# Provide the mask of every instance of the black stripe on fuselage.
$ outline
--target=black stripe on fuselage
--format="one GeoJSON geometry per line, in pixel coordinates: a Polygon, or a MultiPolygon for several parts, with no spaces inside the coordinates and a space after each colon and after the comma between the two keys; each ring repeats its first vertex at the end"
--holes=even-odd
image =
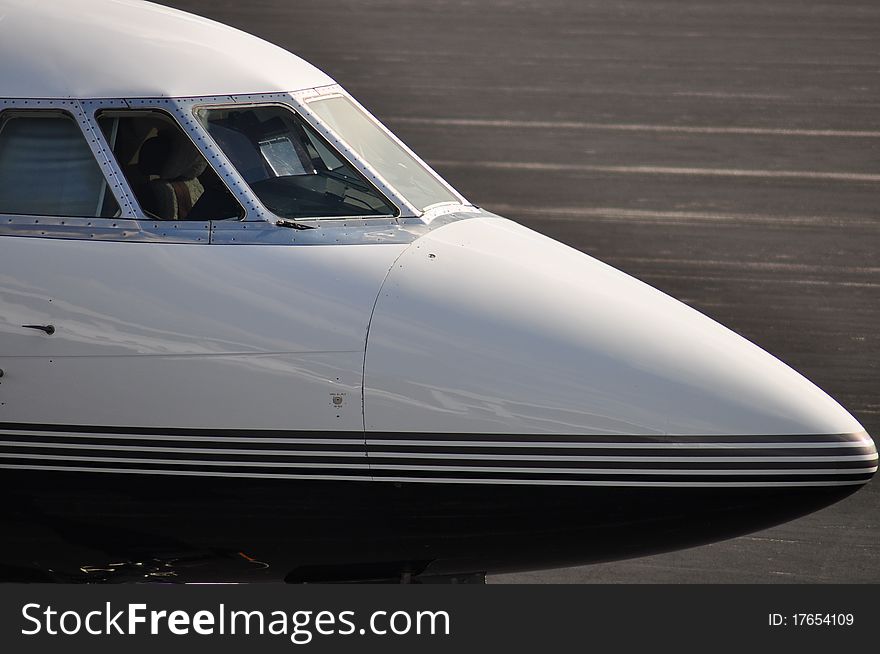
{"type": "Polygon", "coordinates": [[[677,482],[698,483],[763,482],[767,481],[784,482],[832,481],[851,482],[866,482],[873,476],[874,472],[863,472],[843,475],[830,471],[808,471],[796,474],[742,474],[741,470],[734,474],[720,474],[703,471],[696,471],[692,474],[647,474],[640,471],[623,474],[618,471],[608,471],[600,474],[592,473],[576,473],[562,474],[557,470],[536,471],[527,473],[501,470],[486,473],[482,471],[431,471],[407,469],[379,470],[372,468],[372,474],[375,479],[396,479],[402,477],[410,477],[422,479],[434,479],[448,477],[470,480],[493,479],[515,482],[521,480],[554,480],[608,482],[659,482],[666,483],[677,482]]]}
{"type": "Polygon", "coordinates": [[[482,471],[461,471],[404,469],[380,470],[365,467],[342,467],[320,466],[308,468],[301,466],[245,466],[240,463],[216,462],[212,466],[200,461],[156,462],[151,461],[107,460],[100,461],[33,459],[26,458],[10,462],[0,459],[0,468],[20,468],[38,470],[61,470],[153,474],[196,475],[289,478],[327,478],[356,480],[397,481],[403,478],[414,481],[462,481],[479,482],[488,481],[512,483],[523,482],[560,482],[571,483],[586,482],[612,485],[630,483],[687,484],[722,485],[734,483],[760,483],[765,482],[801,484],[811,482],[850,483],[863,483],[871,478],[874,472],[862,472],[855,474],[841,474],[830,471],[809,471],[783,475],[770,473],[744,474],[740,471],[725,475],[703,471],[695,471],[691,474],[647,474],[640,471],[625,473],[610,470],[602,473],[562,473],[557,470],[522,472],[498,470],[488,474],[482,471]]]}
{"type": "Polygon", "coordinates": [[[192,440],[146,439],[139,437],[95,437],[79,434],[72,436],[33,434],[0,433],[0,447],[7,443],[11,447],[38,444],[45,447],[120,450],[173,450],[211,450],[241,452],[330,452],[342,454],[363,455],[365,448],[364,442],[338,442],[343,439],[322,439],[294,442],[265,442],[265,439],[255,440],[240,438],[233,440],[192,440]]]}
{"type": "MultiPolygon", "coordinates": [[[[392,447],[367,445],[371,457],[427,459],[463,458],[484,459],[495,457],[513,460],[539,457],[547,460],[582,457],[627,458],[671,457],[703,460],[736,457],[770,458],[863,456],[875,452],[872,445],[864,443],[847,443],[845,447],[829,444],[824,447],[797,447],[791,443],[776,447],[715,447],[711,444],[696,445],[629,447],[597,447],[589,445],[561,448],[547,448],[539,444],[510,447],[480,447],[463,443],[459,446],[435,447],[431,446],[392,447]]],[[[231,440],[208,439],[204,440],[148,439],[137,437],[95,437],[79,434],[71,436],[18,433],[0,433],[0,447],[34,447],[131,451],[198,450],[246,454],[321,453],[358,456],[365,452],[365,443],[328,439],[271,441],[242,438],[231,440]]]]}
{"type": "Polygon", "coordinates": [[[877,450],[866,434],[731,436],[646,436],[492,434],[383,433],[335,432],[291,430],[188,429],[0,423],[0,468],[52,469],[151,474],[176,474],[394,480],[486,483],[593,483],[613,485],[627,483],[689,484],[774,483],[864,483],[877,469],[877,450]]]}
{"type": "Polygon", "coordinates": [[[371,472],[366,464],[356,465],[340,464],[336,467],[325,464],[284,465],[275,467],[246,465],[240,462],[215,462],[175,460],[162,461],[116,458],[101,460],[92,460],[84,458],[69,458],[59,459],[34,457],[11,460],[0,458],[0,468],[20,468],[42,470],[104,471],[164,474],[198,474],[202,473],[222,476],[231,473],[241,476],[259,477],[264,476],[299,478],[309,477],[320,478],[326,477],[371,480],[371,472]]]}
{"type": "Polygon", "coordinates": [[[529,454],[521,454],[517,459],[477,459],[469,457],[467,453],[445,459],[429,458],[388,457],[372,453],[368,457],[363,453],[308,450],[274,450],[238,448],[234,450],[224,448],[140,447],[113,448],[79,444],[50,444],[17,442],[14,446],[0,440],[0,458],[52,455],[75,459],[86,457],[131,458],[157,458],[175,460],[195,460],[264,462],[269,463],[317,463],[368,462],[375,467],[401,465],[409,465],[425,467],[446,466],[573,468],[607,468],[636,467],[648,470],[658,468],[717,470],[748,468],[753,469],[797,468],[828,469],[864,468],[877,463],[876,456],[868,454],[842,457],[790,457],[776,456],[755,460],[751,457],[743,457],[741,452],[733,452],[737,461],[715,460],[720,457],[671,457],[663,454],[640,456],[635,460],[625,457],[604,457],[602,451],[595,456],[558,460],[544,460],[529,458],[529,454]],[[688,460],[666,460],[671,458],[688,460]]]}
{"type": "Polygon", "coordinates": [[[108,434],[155,436],[196,437],[223,438],[230,437],[251,438],[270,437],[338,439],[364,439],[364,431],[283,430],[273,429],[240,429],[151,427],[72,425],[41,423],[20,423],[0,422],[0,432],[57,432],[63,434],[83,434],[87,435],[108,434]]]}
{"type": "Polygon", "coordinates": [[[527,443],[563,442],[583,444],[600,444],[620,442],[654,444],[661,446],[669,445],[717,443],[834,443],[866,440],[868,435],[864,432],[829,434],[734,435],[721,434],[691,435],[563,434],[539,434],[444,432],[399,432],[255,429],[194,428],[69,425],[60,424],[0,422],[0,432],[57,432],[61,434],[171,436],[184,440],[188,437],[217,439],[232,438],[359,439],[365,439],[368,443],[388,440],[397,441],[417,440],[422,441],[520,442],[527,443]]]}

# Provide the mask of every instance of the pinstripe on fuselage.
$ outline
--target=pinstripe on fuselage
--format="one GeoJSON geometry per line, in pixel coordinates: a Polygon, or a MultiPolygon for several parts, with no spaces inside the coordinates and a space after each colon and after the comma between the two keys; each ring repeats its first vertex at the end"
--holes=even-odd
{"type": "Polygon", "coordinates": [[[878,468],[877,448],[866,433],[818,435],[680,436],[597,435],[392,433],[219,429],[193,429],[0,423],[0,468],[130,474],[365,481],[459,483],[480,484],[687,487],[733,487],[855,485],[867,482],[878,468]]]}

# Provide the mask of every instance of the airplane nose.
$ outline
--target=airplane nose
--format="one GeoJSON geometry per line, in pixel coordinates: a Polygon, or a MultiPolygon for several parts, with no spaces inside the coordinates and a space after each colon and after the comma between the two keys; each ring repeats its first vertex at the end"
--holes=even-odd
{"type": "Polygon", "coordinates": [[[862,426],[831,397],[773,356],[686,305],[613,268],[508,220],[485,216],[446,224],[417,239],[396,262],[378,296],[368,336],[364,375],[364,414],[371,473],[375,479],[404,483],[408,497],[418,494],[419,482],[435,482],[433,499],[449,493],[452,516],[471,515],[470,525],[482,525],[495,557],[506,548],[492,535],[516,530],[519,553],[529,550],[531,567],[614,560],[716,541],[785,522],[838,501],[867,483],[878,468],[877,448],[862,426]]]}
{"type": "Polygon", "coordinates": [[[861,425],[832,398],[775,357],[693,309],[601,262],[505,219],[482,217],[450,223],[415,241],[391,270],[376,304],[367,344],[364,409],[373,476],[407,480],[442,479],[475,482],[685,488],[855,487],[866,482],[877,470],[877,450],[861,425]]]}

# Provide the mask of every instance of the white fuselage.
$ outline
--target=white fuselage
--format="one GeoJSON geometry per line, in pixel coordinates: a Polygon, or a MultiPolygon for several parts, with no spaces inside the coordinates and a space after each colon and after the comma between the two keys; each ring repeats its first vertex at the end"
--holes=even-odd
{"type": "Polygon", "coordinates": [[[274,45],[212,21],[137,0],[0,0],[0,493],[0,581],[205,580],[326,581],[451,576],[612,560],[704,543],[766,527],[831,504],[868,482],[877,469],[877,449],[860,424],[829,396],[767,352],[671,297],[570,247],[472,205],[324,73],[274,45]]]}
{"type": "Polygon", "coordinates": [[[376,294],[392,262],[405,247],[400,245],[284,246],[96,242],[32,238],[0,238],[3,280],[0,290],[0,350],[4,359],[2,422],[224,428],[331,430],[363,430],[361,392],[365,338],[376,294]],[[53,324],[57,331],[52,335],[21,327],[26,324],[53,324]],[[343,398],[339,406],[333,404],[334,395],[343,398]]]}
{"type": "Polygon", "coordinates": [[[0,363],[4,370],[0,416],[8,442],[24,430],[33,449],[5,451],[0,466],[115,470],[123,462],[135,472],[360,480],[680,486],[858,484],[877,469],[876,450],[859,424],[825,393],[763,350],[672,298],[585,255],[500,217],[466,214],[405,244],[297,245],[132,243],[0,236],[3,283],[0,287],[0,363]],[[230,446],[222,470],[210,450],[186,449],[188,462],[167,458],[168,446],[192,440],[195,429],[210,434],[261,433],[306,444],[295,460],[255,461],[245,442],[232,447],[224,435],[212,444],[230,446]],[[99,431],[131,438],[144,428],[174,442],[133,446],[134,460],[117,446],[77,440],[99,431]],[[66,425],[79,435],[42,443],[40,425],[66,425]],[[761,451],[727,442],[728,438],[765,442],[761,451]],[[824,449],[811,458],[799,450],[818,438],[824,449]],[[677,459],[689,442],[707,455],[677,459]],[[598,438],[632,451],[606,453],[598,438]],[[591,468],[589,462],[614,463],[613,469],[591,468]],[[25,325],[53,326],[52,335],[25,325]],[[661,462],[689,465],[657,468],[661,462]],[[712,468],[722,461],[739,465],[712,468]]]}

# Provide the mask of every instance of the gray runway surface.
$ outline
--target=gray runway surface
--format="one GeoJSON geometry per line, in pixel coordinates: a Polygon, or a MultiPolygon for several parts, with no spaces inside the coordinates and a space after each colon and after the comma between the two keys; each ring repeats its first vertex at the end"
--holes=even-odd
{"type": "MultiPolygon", "coordinates": [[[[329,72],[475,203],[514,219],[626,271],[688,303],[749,338],[806,375],[850,409],[874,437],[880,435],[880,12],[877,2],[588,0],[392,1],[181,0],[167,3],[227,22],[282,45],[329,72]]],[[[687,551],[612,564],[495,577],[491,582],[880,582],[880,484],[876,481],[847,500],[814,515],[751,536],[687,551]]]]}

